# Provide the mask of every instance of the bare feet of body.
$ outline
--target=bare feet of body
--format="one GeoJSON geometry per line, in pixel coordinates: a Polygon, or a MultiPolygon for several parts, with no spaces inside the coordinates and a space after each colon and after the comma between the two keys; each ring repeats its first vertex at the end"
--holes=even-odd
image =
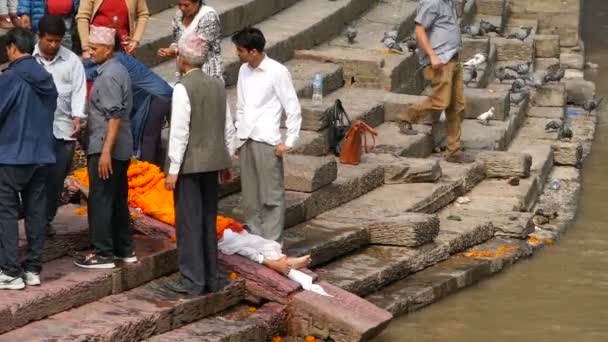
{"type": "Polygon", "coordinates": [[[272,260],[268,259],[264,260],[264,265],[282,274],[287,275],[291,269],[298,269],[306,267],[311,263],[311,258],[309,254],[305,256],[295,258],[291,257],[284,257],[278,260],[272,260]]]}
{"type": "Polygon", "coordinates": [[[310,255],[306,255],[304,256],[295,258],[293,257],[287,257],[287,264],[292,267],[291,268],[295,269],[299,269],[304,268],[309,266],[312,260],[310,255]]]}

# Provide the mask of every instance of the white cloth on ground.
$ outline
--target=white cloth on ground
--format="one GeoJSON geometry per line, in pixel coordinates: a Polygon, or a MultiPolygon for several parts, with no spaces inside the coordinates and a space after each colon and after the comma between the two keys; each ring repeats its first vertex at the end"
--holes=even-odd
{"type": "Polygon", "coordinates": [[[264,259],[278,260],[285,256],[282,252],[282,248],[280,244],[275,241],[265,239],[259,236],[251,234],[245,231],[240,233],[236,233],[229,229],[225,229],[223,235],[222,239],[219,240],[218,247],[221,252],[228,255],[237,254],[241,255],[261,264],[264,259]]]}

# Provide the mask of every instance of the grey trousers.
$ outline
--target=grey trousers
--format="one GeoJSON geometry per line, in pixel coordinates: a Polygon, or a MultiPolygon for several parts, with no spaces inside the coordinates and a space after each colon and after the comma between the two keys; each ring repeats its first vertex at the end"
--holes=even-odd
{"type": "Polygon", "coordinates": [[[47,181],[48,209],[48,222],[51,223],[55,218],[59,204],[59,201],[64,188],[64,182],[70,171],[75,148],[75,141],[61,140],[56,139],[55,142],[56,163],[49,166],[47,181]]]}
{"type": "Polygon", "coordinates": [[[284,181],[283,158],[275,155],[275,146],[251,140],[248,140],[239,150],[243,204],[243,209],[246,223],[249,227],[252,233],[270,240],[281,242],[285,219],[285,198],[284,181]]]}
{"type": "Polygon", "coordinates": [[[174,194],[175,207],[178,261],[180,272],[187,282],[191,290],[198,291],[216,291],[218,284],[218,267],[216,219],[218,208],[218,171],[210,172],[179,175],[174,194]]]}

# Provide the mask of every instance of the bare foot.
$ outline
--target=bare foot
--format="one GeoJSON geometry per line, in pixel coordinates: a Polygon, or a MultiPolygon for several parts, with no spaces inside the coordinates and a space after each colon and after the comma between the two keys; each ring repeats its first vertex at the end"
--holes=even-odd
{"type": "Polygon", "coordinates": [[[312,260],[310,255],[306,255],[304,256],[295,258],[291,257],[287,257],[287,262],[291,267],[295,269],[299,269],[304,268],[309,266],[312,260]]]}
{"type": "Polygon", "coordinates": [[[287,272],[288,274],[290,268],[287,262],[287,258],[282,258],[278,260],[274,260],[266,259],[264,260],[264,264],[268,267],[282,274],[287,275],[287,272]]]}

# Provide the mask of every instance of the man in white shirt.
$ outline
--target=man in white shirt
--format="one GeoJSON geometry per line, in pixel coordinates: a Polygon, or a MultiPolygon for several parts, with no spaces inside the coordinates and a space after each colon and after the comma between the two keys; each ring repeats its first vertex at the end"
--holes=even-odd
{"type": "Polygon", "coordinates": [[[58,92],[57,107],[55,113],[53,125],[53,131],[55,139],[56,164],[49,166],[49,172],[47,180],[48,198],[48,216],[47,235],[54,235],[52,224],[56,214],[60,197],[64,187],[64,182],[70,170],[74,152],[76,139],[81,127],[81,119],[85,119],[86,85],[85,71],[81,60],[77,55],[61,45],[66,29],[63,18],[59,16],[47,15],[41,19],[39,26],[39,41],[34,50],[34,57],[52,76],[58,92]]]}
{"type": "Polygon", "coordinates": [[[252,233],[270,240],[281,241],[285,218],[285,200],[283,166],[283,157],[294,145],[298,138],[302,120],[300,105],[289,72],[286,67],[266,55],[264,51],[266,41],[262,32],[255,28],[247,27],[235,34],[232,39],[242,64],[239,72],[237,88],[237,101],[236,122],[237,136],[241,145],[239,152],[244,213],[246,222],[252,233]],[[285,112],[287,133],[284,140],[280,131],[283,112],[285,112]]]}

